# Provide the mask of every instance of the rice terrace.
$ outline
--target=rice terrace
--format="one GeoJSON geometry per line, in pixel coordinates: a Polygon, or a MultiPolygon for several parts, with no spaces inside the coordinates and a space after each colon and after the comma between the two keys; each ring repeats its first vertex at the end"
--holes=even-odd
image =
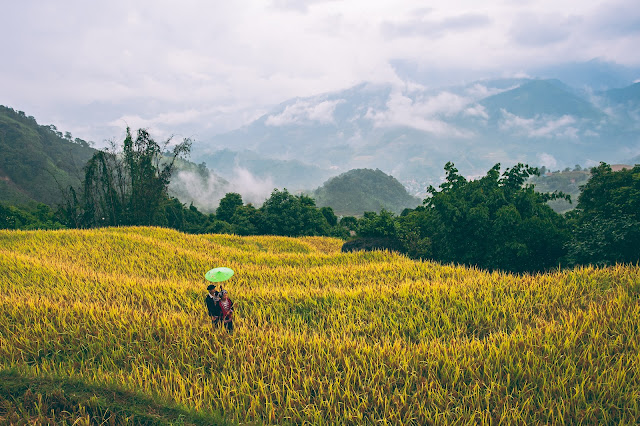
{"type": "Polygon", "coordinates": [[[88,230],[32,231],[0,231],[0,423],[11,424],[167,424],[632,424],[640,422],[640,270],[639,266],[585,267],[533,275],[516,275],[414,260],[388,251],[341,253],[342,240],[325,237],[245,237],[211,234],[191,235],[156,227],[125,227],[88,230]],[[227,285],[237,309],[234,334],[213,329],[204,311],[205,271],[221,264],[237,272],[227,285]]]}

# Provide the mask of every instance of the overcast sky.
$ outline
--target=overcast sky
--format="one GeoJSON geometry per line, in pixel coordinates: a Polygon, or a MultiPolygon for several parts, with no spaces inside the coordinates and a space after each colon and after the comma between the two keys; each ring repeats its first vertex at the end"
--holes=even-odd
{"type": "Polygon", "coordinates": [[[506,0],[500,1],[454,0],[431,2],[409,0],[373,1],[278,0],[225,2],[136,0],[83,1],[20,1],[4,1],[0,22],[2,65],[0,69],[0,103],[34,116],[40,124],[55,124],[60,130],[99,144],[106,138],[119,138],[127,124],[133,128],[146,127],[162,135],[179,128],[179,136],[198,137],[200,132],[222,132],[241,126],[283,100],[347,88],[361,82],[399,82],[392,64],[400,62],[456,78],[481,78],[487,75],[518,75],[533,67],[595,58],[631,66],[640,66],[640,9],[636,0],[506,0]]]}

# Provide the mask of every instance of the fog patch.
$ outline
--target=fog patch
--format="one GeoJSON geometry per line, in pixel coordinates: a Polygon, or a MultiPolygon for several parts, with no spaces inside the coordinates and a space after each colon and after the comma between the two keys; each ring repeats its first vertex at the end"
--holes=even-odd
{"type": "Polygon", "coordinates": [[[549,170],[558,168],[558,162],[551,154],[545,153],[541,153],[537,155],[538,161],[541,166],[545,166],[549,170]]]}
{"type": "Polygon", "coordinates": [[[228,180],[222,178],[212,173],[203,173],[192,171],[180,171],[172,177],[169,187],[169,194],[177,198],[184,204],[188,205],[192,204],[203,213],[215,213],[220,201],[227,193],[234,192],[240,194],[245,204],[251,203],[257,207],[263,203],[270,195],[274,188],[273,181],[270,177],[263,179],[255,176],[246,169],[238,167],[234,169],[232,177],[228,180]]]}

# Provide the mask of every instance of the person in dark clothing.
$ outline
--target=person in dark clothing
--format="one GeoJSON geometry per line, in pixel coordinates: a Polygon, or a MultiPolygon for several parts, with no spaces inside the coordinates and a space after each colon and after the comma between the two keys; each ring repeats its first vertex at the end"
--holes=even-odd
{"type": "Polygon", "coordinates": [[[233,301],[229,298],[226,290],[221,290],[220,295],[221,298],[219,302],[220,314],[221,320],[225,328],[229,333],[233,333],[233,301]]]}
{"type": "Polygon", "coordinates": [[[221,311],[219,303],[220,299],[220,294],[216,289],[215,285],[212,284],[207,287],[209,294],[205,297],[205,301],[207,308],[208,314],[211,319],[213,325],[216,326],[220,325],[222,319],[221,315],[221,311]]]}

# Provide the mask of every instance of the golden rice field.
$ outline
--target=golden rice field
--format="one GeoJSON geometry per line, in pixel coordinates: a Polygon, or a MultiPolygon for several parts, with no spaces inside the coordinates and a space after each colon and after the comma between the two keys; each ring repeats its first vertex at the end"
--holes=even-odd
{"type": "MultiPolygon", "coordinates": [[[[340,253],[341,241],[328,238],[242,237],[226,235],[188,235],[162,228],[110,228],[94,230],[37,231],[0,231],[0,369],[33,380],[73,381],[95,388],[119,389],[148,397],[150,401],[184,410],[215,422],[263,424],[640,424],[640,267],[585,268],[533,276],[521,276],[415,261],[388,252],[340,253]],[[237,274],[226,285],[236,305],[236,331],[231,337],[209,325],[204,308],[205,271],[218,266],[230,266],[237,274]]],[[[90,415],[78,419],[91,422],[90,415]]]]}

